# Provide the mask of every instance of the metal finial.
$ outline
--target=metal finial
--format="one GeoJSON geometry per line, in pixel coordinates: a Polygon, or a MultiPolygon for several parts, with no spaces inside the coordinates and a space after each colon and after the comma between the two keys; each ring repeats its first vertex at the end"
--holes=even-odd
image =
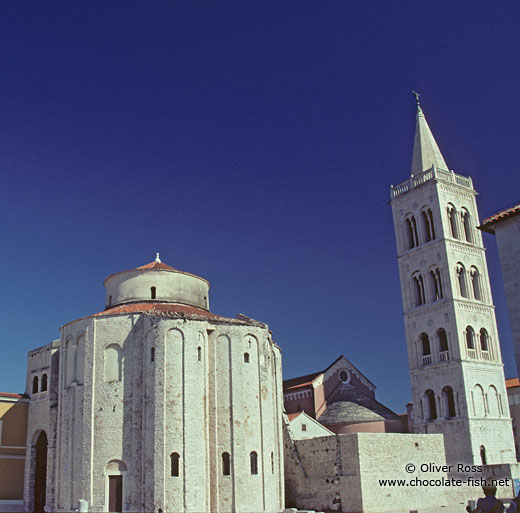
{"type": "Polygon", "coordinates": [[[155,261],[157,263],[161,263],[160,256],[159,258],[159,254],[157,251],[155,261]]]}
{"type": "Polygon", "coordinates": [[[412,91],[412,93],[415,97],[416,101],[418,107],[420,107],[420,103],[419,98],[420,94],[418,92],[414,91],[412,91]]]}

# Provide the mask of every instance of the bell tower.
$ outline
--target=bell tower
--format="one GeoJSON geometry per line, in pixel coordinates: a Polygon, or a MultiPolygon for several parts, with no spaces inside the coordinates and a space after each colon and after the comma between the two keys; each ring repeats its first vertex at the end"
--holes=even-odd
{"type": "Polygon", "coordinates": [[[480,464],[511,463],[516,461],[513,437],[499,343],[485,254],[480,232],[476,228],[479,220],[472,179],[449,171],[420,106],[418,96],[415,92],[417,103],[416,123],[411,175],[409,179],[391,189],[391,202],[396,238],[411,383],[414,431],[418,433],[443,433],[448,464],[480,464]]]}

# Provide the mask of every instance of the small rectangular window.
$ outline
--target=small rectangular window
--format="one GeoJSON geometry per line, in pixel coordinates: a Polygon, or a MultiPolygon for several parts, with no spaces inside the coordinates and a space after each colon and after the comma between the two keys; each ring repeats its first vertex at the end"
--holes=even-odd
{"type": "Polygon", "coordinates": [[[302,424],[301,427],[302,431],[307,431],[307,427],[306,424],[302,424]]]}

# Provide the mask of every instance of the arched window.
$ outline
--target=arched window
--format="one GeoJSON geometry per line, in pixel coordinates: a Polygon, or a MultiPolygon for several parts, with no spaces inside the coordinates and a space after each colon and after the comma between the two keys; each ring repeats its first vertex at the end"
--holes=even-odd
{"type": "Polygon", "coordinates": [[[431,350],[429,338],[427,334],[423,332],[420,336],[422,351],[423,356],[429,355],[431,354],[431,350]]]}
{"type": "Polygon", "coordinates": [[[222,473],[227,476],[230,475],[230,454],[226,452],[225,452],[223,453],[222,454],[222,473]]]}
{"type": "Polygon", "coordinates": [[[452,387],[446,386],[443,390],[442,394],[443,396],[444,407],[445,413],[447,418],[455,417],[456,413],[455,412],[455,405],[453,391],[452,387]]]}
{"type": "Polygon", "coordinates": [[[251,474],[253,475],[257,475],[258,473],[258,458],[257,453],[254,451],[250,453],[250,464],[251,474]]]}
{"type": "Polygon", "coordinates": [[[41,385],[41,391],[43,392],[47,391],[48,387],[48,378],[46,373],[45,372],[42,376],[41,385]]]}
{"type": "Polygon", "coordinates": [[[449,356],[448,339],[446,331],[442,327],[437,331],[437,335],[439,347],[440,361],[449,361],[449,356]]]}
{"type": "Polygon", "coordinates": [[[477,268],[475,267],[471,267],[470,271],[471,281],[473,292],[473,296],[475,300],[482,301],[482,294],[480,282],[480,274],[477,268]]]}
{"type": "Polygon", "coordinates": [[[448,223],[449,225],[451,238],[452,237],[456,239],[459,239],[458,231],[457,226],[457,213],[455,208],[452,204],[448,204],[447,209],[448,223]]]}
{"type": "Polygon", "coordinates": [[[421,353],[422,353],[422,365],[428,365],[432,363],[431,348],[429,337],[426,333],[421,333],[419,337],[421,353]]]}
{"type": "Polygon", "coordinates": [[[456,267],[456,270],[459,288],[460,295],[463,297],[468,298],[468,291],[466,281],[466,271],[464,266],[462,263],[458,263],[456,267]]]}
{"type": "Polygon", "coordinates": [[[438,335],[439,345],[439,349],[442,353],[442,351],[447,351],[448,349],[448,340],[446,331],[442,328],[440,328],[437,333],[438,335]]]}
{"type": "Polygon", "coordinates": [[[487,401],[489,416],[494,417],[500,417],[500,408],[498,394],[496,389],[493,385],[489,385],[487,393],[487,401]]]}
{"type": "Polygon", "coordinates": [[[245,363],[249,363],[250,360],[249,353],[244,353],[244,361],[245,363]]]}
{"type": "Polygon", "coordinates": [[[413,306],[418,306],[422,305],[426,303],[425,298],[425,293],[424,280],[422,275],[416,272],[412,277],[414,293],[415,295],[415,305],[413,306]]]}
{"type": "Polygon", "coordinates": [[[481,328],[480,333],[480,345],[481,351],[485,352],[489,351],[489,336],[485,328],[481,328]]]}
{"type": "Polygon", "coordinates": [[[482,465],[486,465],[487,464],[486,455],[486,450],[484,445],[481,445],[480,448],[480,454],[482,465]]]}
{"type": "Polygon", "coordinates": [[[32,393],[38,393],[39,389],[39,381],[38,376],[34,376],[32,384],[32,393]]]}
{"type": "Polygon", "coordinates": [[[198,357],[198,361],[200,362],[202,358],[202,350],[201,346],[198,346],[197,351],[198,357]]]}
{"type": "Polygon", "coordinates": [[[274,474],[274,452],[271,452],[271,466],[272,474],[274,474]]]}
{"type": "Polygon", "coordinates": [[[430,389],[425,392],[425,396],[428,409],[428,419],[426,420],[433,420],[437,419],[437,411],[434,392],[430,389]]]}
{"type": "Polygon", "coordinates": [[[174,477],[178,477],[179,475],[179,463],[180,457],[178,453],[175,452],[170,455],[171,465],[171,476],[174,477]]]}
{"type": "Polygon", "coordinates": [[[418,233],[417,228],[416,218],[412,215],[408,215],[405,220],[405,229],[407,241],[407,249],[411,249],[419,245],[418,233]]]}
{"type": "Polygon", "coordinates": [[[469,213],[465,208],[461,209],[461,218],[464,231],[465,240],[470,243],[474,242],[473,241],[471,225],[471,217],[469,213]]]}
{"type": "Polygon", "coordinates": [[[151,362],[154,362],[155,360],[155,348],[153,347],[152,346],[151,351],[150,358],[151,362]]]}
{"type": "Polygon", "coordinates": [[[436,268],[430,271],[430,278],[432,286],[433,296],[433,300],[435,301],[439,300],[443,298],[443,290],[442,286],[440,270],[436,268]]]}
{"type": "Polygon", "coordinates": [[[435,235],[432,210],[428,208],[423,210],[421,214],[422,219],[423,223],[423,227],[425,236],[425,241],[427,242],[435,239],[435,235]]]}
{"type": "Polygon", "coordinates": [[[156,299],[156,287],[154,286],[152,286],[150,290],[151,290],[151,299],[156,299]]]}
{"type": "Polygon", "coordinates": [[[121,349],[119,345],[115,344],[112,344],[107,347],[105,351],[104,374],[105,378],[105,382],[113,382],[121,380],[121,349]]]}
{"type": "Polygon", "coordinates": [[[479,384],[476,384],[473,389],[472,392],[473,411],[475,417],[486,417],[486,410],[484,398],[484,392],[482,388],[479,384]]]}
{"type": "Polygon", "coordinates": [[[472,327],[471,326],[467,326],[465,335],[467,348],[471,350],[475,350],[475,333],[472,327]]]}

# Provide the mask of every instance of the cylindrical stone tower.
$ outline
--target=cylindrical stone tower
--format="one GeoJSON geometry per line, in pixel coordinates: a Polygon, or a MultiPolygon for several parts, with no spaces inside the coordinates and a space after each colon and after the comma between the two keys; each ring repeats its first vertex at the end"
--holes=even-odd
{"type": "Polygon", "coordinates": [[[57,373],[50,377],[58,382],[57,412],[50,430],[55,432],[56,445],[47,477],[47,510],[52,511],[69,511],[77,507],[79,499],[87,499],[90,511],[133,511],[218,512],[277,512],[284,508],[284,497],[281,424],[282,402],[281,354],[266,325],[243,316],[233,320],[209,312],[209,283],[202,278],[167,266],[157,260],[133,270],[113,274],[105,280],[106,308],[103,312],[73,321],[62,327],[57,373]]]}

